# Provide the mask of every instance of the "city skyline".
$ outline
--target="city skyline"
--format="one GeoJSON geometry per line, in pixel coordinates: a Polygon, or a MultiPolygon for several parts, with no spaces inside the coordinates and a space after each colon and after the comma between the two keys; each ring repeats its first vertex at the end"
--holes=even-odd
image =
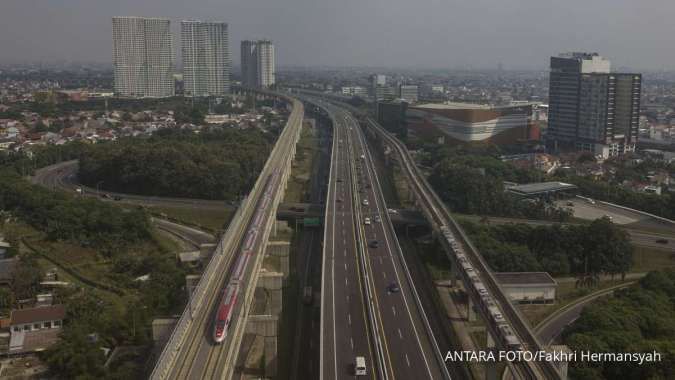
{"type": "MultiPolygon", "coordinates": [[[[310,3],[306,0],[291,0],[283,4],[266,4],[258,0],[241,4],[214,4],[206,1],[188,5],[164,1],[158,13],[158,0],[149,0],[141,4],[127,1],[91,6],[80,0],[66,0],[66,4],[44,4],[37,10],[29,4],[10,3],[4,6],[0,21],[7,26],[7,30],[21,31],[0,36],[1,62],[46,62],[67,61],[110,62],[108,21],[112,16],[133,15],[170,18],[173,22],[174,39],[178,37],[178,20],[217,18],[230,24],[230,40],[235,44],[244,39],[268,37],[285,48],[277,59],[279,66],[339,66],[454,68],[496,68],[499,62],[506,69],[547,69],[547,57],[566,51],[598,51],[627,67],[642,70],[675,69],[675,52],[666,48],[672,31],[667,16],[675,5],[664,1],[649,7],[632,2],[603,0],[587,4],[576,0],[562,4],[534,4],[520,0],[511,0],[499,2],[484,0],[474,4],[429,2],[412,5],[397,1],[382,4],[373,1],[360,5],[357,13],[356,4],[310,3]],[[598,13],[614,21],[610,23],[598,22],[598,13]],[[407,16],[414,14],[429,15],[418,19],[407,16]],[[288,9],[302,9],[302,13],[296,14],[288,9]],[[392,24],[390,20],[401,19],[400,23],[392,24]]],[[[232,61],[239,62],[238,50],[233,50],[232,61]]]]}

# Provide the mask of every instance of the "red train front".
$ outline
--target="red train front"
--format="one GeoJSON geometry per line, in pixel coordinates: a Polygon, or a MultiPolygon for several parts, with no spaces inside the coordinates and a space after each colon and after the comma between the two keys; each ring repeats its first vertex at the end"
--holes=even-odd
{"type": "Polygon", "coordinates": [[[227,335],[235,305],[238,297],[239,287],[237,283],[231,283],[223,292],[223,296],[218,309],[214,327],[214,333],[213,338],[216,343],[221,343],[227,335]]]}

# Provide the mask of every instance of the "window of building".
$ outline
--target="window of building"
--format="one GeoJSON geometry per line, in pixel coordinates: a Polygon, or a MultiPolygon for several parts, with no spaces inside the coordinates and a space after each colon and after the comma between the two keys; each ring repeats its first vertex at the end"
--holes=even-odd
{"type": "Polygon", "coordinates": [[[44,322],[44,328],[49,328],[53,327],[51,325],[51,321],[47,322],[44,322]]]}
{"type": "Polygon", "coordinates": [[[24,331],[29,331],[31,330],[31,326],[29,325],[24,325],[24,328],[23,326],[24,331]]]}
{"type": "Polygon", "coordinates": [[[35,323],[33,326],[34,329],[39,329],[41,328],[41,324],[39,323],[35,323]]]}

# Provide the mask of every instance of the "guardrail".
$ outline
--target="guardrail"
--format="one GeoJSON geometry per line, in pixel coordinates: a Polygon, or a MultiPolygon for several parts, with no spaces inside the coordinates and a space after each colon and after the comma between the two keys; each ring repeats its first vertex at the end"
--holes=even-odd
{"type": "MultiPolygon", "coordinates": [[[[445,379],[451,379],[448,369],[445,363],[444,357],[436,340],[427,316],[424,311],[424,307],[414,284],[413,279],[406,261],[402,254],[403,251],[397,238],[394,239],[397,248],[397,252],[402,255],[398,257],[402,265],[406,277],[411,289],[415,303],[420,313],[423,324],[427,335],[432,344],[436,358],[439,362],[442,373],[445,379]]],[[[384,217],[387,222],[387,227],[391,236],[396,236],[396,234],[388,212],[384,212],[384,217]]],[[[387,207],[384,195],[381,190],[378,193],[380,201],[386,211],[387,207]]],[[[374,176],[380,189],[381,187],[377,171],[373,169],[374,176]]],[[[373,159],[369,149],[367,152],[370,162],[372,163],[373,159]]],[[[362,140],[362,144],[366,147],[366,143],[363,138],[363,134],[358,133],[362,140]]]]}
{"type": "MultiPolygon", "coordinates": [[[[204,303],[205,296],[215,283],[222,280],[222,276],[216,275],[216,271],[220,270],[227,253],[231,253],[239,245],[242,231],[244,225],[243,221],[251,218],[253,211],[250,204],[256,205],[251,199],[258,200],[260,193],[266,178],[279,163],[279,156],[283,156],[282,151],[294,146],[289,141],[297,142],[300,134],[304,112],[302,105],[299,101],[284,95],[270,92],[261,92],[261,93],[280,97],[293,105],[293,110],[286,124],[296,128],[284,128],[267,161],[248,196],[241,202],[226,231],[222,236],[209,262],[177,323],[160,355],[150,377],[152,379],[166,379],[175,362],[176,357],[180,352],[180,348],[192,324],[194,312],[200,310],[204,303]]],[[[291,155],[285,162],[286,167],[290,168],[291,155]]],[[[287,179],[287,174],[282,178],[287,179]]]]}
{"type": "MultiPolygon", "coordinates": [[[[528,345],[530,349],[541,350],[541,345],[532,331],[525,323],[522,316],[507,298],[489,267],[477,250],[470,241],[464,232],[450,214],[445,205],[438,197],[414,163],[406,148],[378,124],[368,117],[367,122],[397,150],[403,161],[404,166],[412,182],[415,186],[420,199],[425,205],[430,215],[438,225],[448,225],[459,235],[471,253],[474,262],[480,264],[481,271],[484,282],[490,287],[492,296],[499,302],[502,309],[507,316],[512,328],[516,330],[522,341],[528,345]]],[[[546,378],[556,379],[561,377],[549,362],[538,365],[534,363],[528,363],[526,367],[529,376],[536,378],[537,374],[533,366],[539,367],[545,372],[546,378]]]]}

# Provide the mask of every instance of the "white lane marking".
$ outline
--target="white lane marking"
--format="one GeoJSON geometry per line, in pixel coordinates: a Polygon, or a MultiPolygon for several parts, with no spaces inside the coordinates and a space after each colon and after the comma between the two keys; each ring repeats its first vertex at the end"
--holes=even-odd
{"type": "Polygon", "coordinates": [[[347,257],[346,256],[347,252],[345,249],[343,252],[343,256],[347,257]]]}
{"type": "Polygon", "coordinates": [[[348,286],[348,280],[349,279],[345,278],[345,285],[348,286]]]}
{"type": "Polygon", "coordinates": [[[408,367],[410,367],[410,363],[409,358],[407,354],[405,354],[405,356],[408,367]]]}
{"type": "Polygon", "coordinates": [[[403,339],[402,332],[400,328],[399,327],[398,332],[400,339],[403,339]]]}
{"type": "Polygon", "coordinates": [[[350,342],[352,350],[354,349],[354,343],[353,338],[350,338],[350,342]]]}
{"type": "Polygon", "coordinates": [[[352,323],[351,318],[351,314],[348,314],[348,324],[351,325],[352,323]]]}
{"type": "Polygon", "coordinates": [[[395,317],[396,313],[396,310],[394,306],[391,307],[391,308],[394,315],[395,317]]]}
{"type": "Polygon", "coordinates": [[[386,280],[387,276],[385,271],[383,271],[382,274],[383,274],[383,278],[385,278],[386,280]]]}
{"type": "Polygon", "coordinates": [[[380,265],[381,263],[382,265],[383,261],[382,256],[379,256],[380,265]]]}
{"type": "Polygon", "coordinates": [[[344,263],[344,268],[346,272],[347,270],[347,265],[348,264],[344,263]]]}
{"type": "Polygon", "coordinates": [[[347,295],[346,298],[347,303],[349,303],[350,297],[351,296],[347,295]]]}

